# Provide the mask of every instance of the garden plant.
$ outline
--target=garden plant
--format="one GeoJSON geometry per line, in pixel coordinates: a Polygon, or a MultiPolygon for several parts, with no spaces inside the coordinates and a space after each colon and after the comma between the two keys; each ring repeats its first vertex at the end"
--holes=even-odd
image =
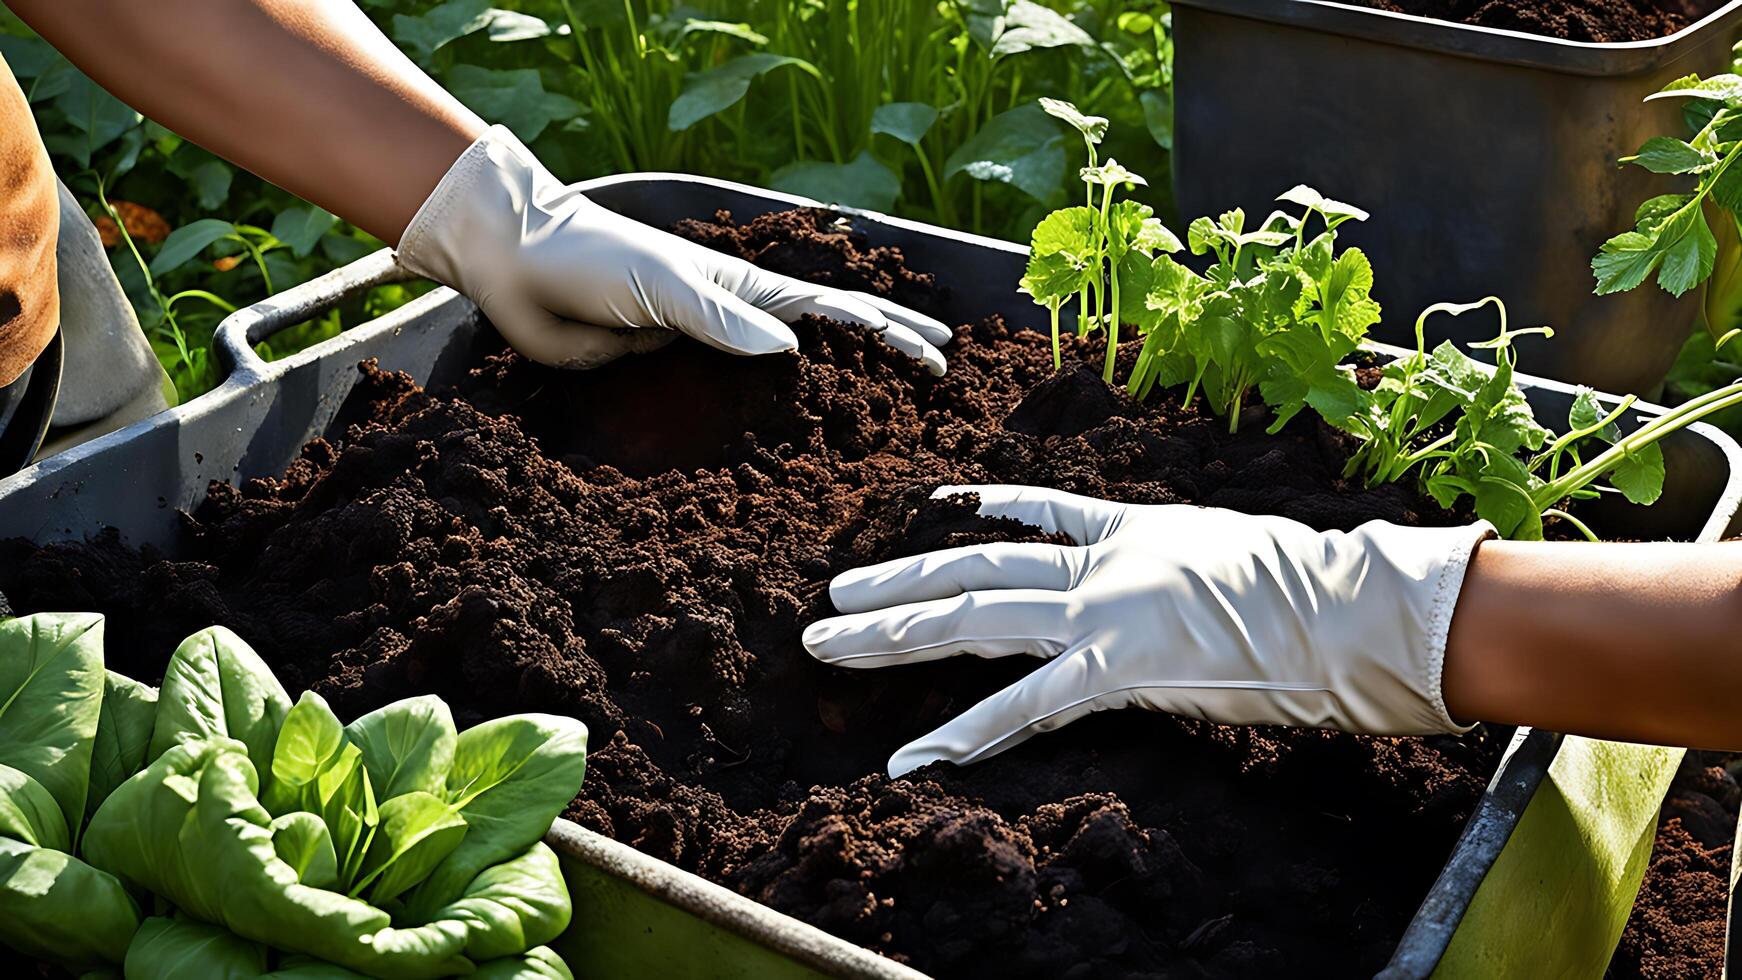
{"type": "MultiPolygon", "coordinates": [[[[1036,95],[1067,97],[1118,120],[1130,136],[1117,151],[1161,171],[1171,142],[1171,45],[1167,4],[1108,0],[894,0],[872,4],[845,0],[709,0],[695,5],[646,0],[365,0],[360,5],[405,52],[487,121],[506,125],[564,180],[635,170],[682,171],[743,180],[835,202],[908,215],[985,233],[1022,238],[1046,209],[1062,203],[1076,179],[1067,166],[1067,131],[1034,106],[1036,95]]],[[[182,399],[207,390],[220,380],[208,348],[211,331],[231,311],[365,255],[384,244],[155,125],[101,89],[9,14],[0,11],[0,53],[22,81],[58,170],[100,223],[122,283],[182,399]]],[[[427,286],[394,284],[261,348],[266,357],[281,356],[403,304],[427,286]]]]}
{"type": "Polygon", "coordinates": [[[0,943],[74,971],[124,971],[127,976],[439,977],[453,975],[565,979],[572,974],[547,944],[565,929],[573,912],[555,854],[539,840],[579,787],[584,766],[585,728],[573,719],[531,714],[500,718],[457,732],[446,704],[430,696],[397,701],[342,725],[320,696],[307,692],[294,704],[255,652],[226,628],[204,629],[177,646],[156,689],[104,668],[104,618],[88,614],[42,614],[0,622],[0,909],[0,943]]]}

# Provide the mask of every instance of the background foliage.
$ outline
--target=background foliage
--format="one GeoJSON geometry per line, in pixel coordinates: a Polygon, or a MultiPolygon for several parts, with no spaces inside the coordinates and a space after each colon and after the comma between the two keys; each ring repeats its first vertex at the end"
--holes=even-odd
{"type": "MultiPolygon", "coordinates": [[[[1151,175],[1164,175],[1172,139],[1171,46],[1167,3],[1148,0],[699,0],[360,0],[372,19],[414,60],[484,118],[511,128],[557,175],[573,180],[619,172],[655,170],[707,174],[1018,240],[1077,187],[1075,137],[1035,105],[1039,95],[1067,99],[1114,122],[1110,154],[1151,175]]],[[[100,225],[119,277],[182,398],[198,394],[219,381],[208,350],[212,330],[231,311],[369,253],[383,243],[144,119],[87,78],[9,13],[0,13],[0,50],[28,95],[58,171],[100,225]]],[[[261,346],[265,357],[281,356],[407,301],[425,286],[391,287],[261,346]]],[[[1168,214],[1164,178],[1147,195],[1168,214]]]]}

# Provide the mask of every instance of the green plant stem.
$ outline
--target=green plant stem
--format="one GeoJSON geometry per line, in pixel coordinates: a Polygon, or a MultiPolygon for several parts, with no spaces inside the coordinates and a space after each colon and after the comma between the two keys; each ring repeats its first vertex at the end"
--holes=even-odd
{"type": "Polygon", "coordinates": [[[1626,457],[1707,416],[1742,404],[1742,382],[1700,396],[1653,419],[1619,440],[1601,454],[1548,484],[1532,495],[1540,511],[1596,480],[1626,457]]]}
{"type": "Polygon", "coordinates": [[[1055,298],[1049,301],[1049,309],[1050,313],[1052,349],[1055,373],[1062,370],[1062,359],[1060,329],[1060,314],[1061,300],[1055,298]]]}

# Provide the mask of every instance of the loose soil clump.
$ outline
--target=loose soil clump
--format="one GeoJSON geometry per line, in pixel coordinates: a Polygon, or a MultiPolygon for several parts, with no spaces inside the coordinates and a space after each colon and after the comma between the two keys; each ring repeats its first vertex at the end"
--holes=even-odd
{"type": "Polygon", "coordinates": [[[1722,0],[1351,0],[1357,5],[1449,21],[1583,42],[1610,43],[1659,39],[1681,30],[1720,7],[1722,0]]]}
{"type": "Polygon", "coordinates": [[[1733,774],[1742,764],[1739,757],[1712,752],[1689,750],[1663,804],[1653,853],[1632,914],[1613,958],[1608,976],[1614,980],[1707,980],[1723,975],[1728,897],[1732,850],[1742,792],[1733,774]]]}
{"type": "MultiPolygon", "coordinates": [[[[1140,407],[1100,382],[1096,343],[1067,340],[1068,371],[1054,376],[1048,337],[991,319],[959,327],[948,375],[937,380],[863,331],[820,319],[798,323],[798,353],[743,360],[688,342],[587,373],[561,373],[526,362],[485,331],[493,349],[453,391],[431,392],[367,364],[343,434],[311,443],[281,477],[217,486],[188,522],[188,548],[175,557],[131,549],[112,534],[79,545],[0,544],[0,586],[20,611],[90,608],[110,615],[110,663],[153,679],[181,636],[219,622],[251,642],[290,689],[315,689],[345,718],[415,693],[443,695],[462,725],[511,711],[547,711],[579,716],[593,732],[587,779],[567,817],[855,942],[940,976],[1147,977],[1353,976],[1382,968],[1479,797],[1509,733],[1482,729],[1464,738],[1368,738],[1317,731],[1221,727],[1139,710],[1100,714],[965,770],[939,763],[898,781],[882,775],[889,753],[1033,668],[1033,661],[953,661],[866,673],[832,668],[810,659],[798,641],[804,625],[829,613],[829,577],[860,564],[980,541],[1046,539],[1030,527],[977,517],[972,498],[929,499],[938,485],[1024,482],[1136,503],[1222,506],[1344,529],[1375,518],[1413,524],[1464,521],[1399,486],[1371,490],[1339,479],[1347,449],[1327,428],[1303,415],[1273,438],[1255,416],[1239,432],[1170,397],[1140,407]]],[[[691,237],[774,268],[936,309],[943,286],[819,211],[796,211],[738,224],[725,214],[682,226],[691,237]]]]}

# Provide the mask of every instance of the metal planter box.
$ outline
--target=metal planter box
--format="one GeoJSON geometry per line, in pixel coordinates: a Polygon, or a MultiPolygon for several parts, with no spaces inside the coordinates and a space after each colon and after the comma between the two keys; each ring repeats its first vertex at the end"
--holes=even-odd
{"type": "MultiPolygon", "coordinates": [[[[230,376],[216,391],[0,480],[0,537],[21,536],[41,542],[79,538],[113,525],[134,545],[149,543],[174,554],[182,534],[177,512],[198,506],[211,480],[232,481],[281,472],[307,440],[328,432],[358,377],[355,364],[370,357],[431,384],[454,378],[467,367],[480,321],[472,304],[446,289],[284,360],[266,364],[250,345],[317,314],[357,291],[405,277],[385,251],[247,309],[226,320],[216,339],[230,376]]],[[[604,976],[919,978],[909,969],[614,842],[560,821],[546,840],[560,853],[579,907],[587,909],[557,944],[581,973],[604,976]]],[[[1496,860],[1563,742],[1557,734],[1521,729],[1400,946],[1387,976],[1424,977],[1437,965],[1474,893],[1496,860]]],[[[1710,426],[1696,425],[1665,441],[1668,477],[1664,499],[1652,509],[1624,505],[1589,515],[1595,527],[1628,537],[1714,540],[1724,533],[1742,502],[1742,448],[1710,426]]],[[[1026,259],[1021,246],[863,212],[847,212],[876,244],[901,246],[918,267],[945,272],[952,286],[946,320],[963,321],[1000,311],[1018,322],[1038,322],[1037,308],[1014,289],[1026,259]]],[[[705,178],[656,174],[606,178],[585,186],[599,203],[657,226],[727,208],[740,218],[815,202],[705,178]]],[[[1563,423],[1576,390],[1560,383],[1520,377],[1538,414],[1548,424],[1563,423]]],[[[1641,405],[1640,416],[1662,410],[1641,405]]]]}
{"type": "MultiPolygon", "coordinates": [[[[1180,0],[1175,4],[1177,141],[1173,161],[1178,209],[1187,218],[1242,205],[1252,220],[1271,213],[1274,196],[1302,181],[1373,212],[1371,222],[1346,227],[1344,240],[1376,255],[1379,300],[1393,316],[1379,338],[1405,344],[1416,313],[1433,303],[1498,295],[1509,304],[1515,324],[1552,324],[1556,339],[1520,343],[1522,360],[1540,375],[1615,391],[1652,392],[1664,378],[1698,313],[1697,292],[1677,301],[1653,285],[1615,296],[1595,297],[1589,261],[1608,237],[1633,227],[1634,210],[1647,198],[1676,189],[1674,181],[1615,163],[1653,135],[1682,133],[1680,103],[1641,101],[1679,75],[1728,71],[1731,45],[1742,22],[1742,0],[1734,0],[1693,26],[1662,40],[1609,44],[1579,43],[1427,19],[1318,0],[1180,0]]],[[[1433,339],[1480,340],[1473,325],[1439,318],[1433,339]]]]}

